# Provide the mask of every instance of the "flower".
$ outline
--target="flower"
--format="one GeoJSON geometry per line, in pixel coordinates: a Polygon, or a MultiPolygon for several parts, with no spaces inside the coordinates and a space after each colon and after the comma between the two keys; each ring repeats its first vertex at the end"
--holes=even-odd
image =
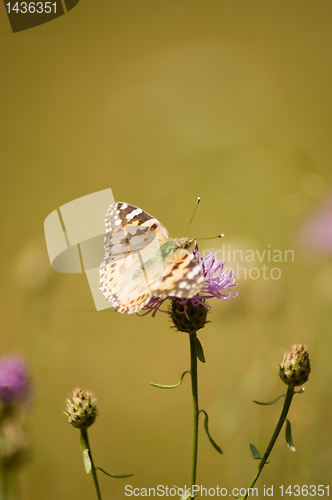
{"type": "Polygon", "coordinates": [[[169,313],[161,308],[165,301],[169,299],[175,299],[185,310],[188,303],[196,307],[203,306],[207,309],[211,308],[205,301],[212,298],[223,299],[227,299],[236,297],[238,293],[232,294],[230,289],[236,285],[235,280],[235,272],[231,269],[226,272],[224,269],[225,262],[221,262],[217,256],[216,252],[212,251],[204,258],[200,255],[197,244],[196,243],[193,253],[196,259],[201,265],[204,278],[204,284],[199,294],[191,298],[178,298],[171,296],[164,298],[156,297],[152,297],[149,303],[143,308],[144,315],[151,313],[154,317],[158,311],[169,313]],[[227,294],[223,293],[225,290],[229,290],[227,294]]]}
{"type": "Polygon", "coordinates": [[[289,351],[285,353],[282,362],[280,366],[279,373],[280,377],[284,383],[288,385],[293,387],[301,385],[308,381],[309,376],[311,368],[308,352],[306,346],[302,344],[295,344],[289,351]]]}
{"type": "Polygon", "coordinates": [[[26,365],[23,359],[19,356],[5,356],[0,361],[0,398],[3,405],[10,405],[28,398],[30,394],[30,383],[26,365]]]}
{"type": "Polygon", "coordinates": [[[97,415],[98,415],[96,400],[94,393],[87,390],[83,390],[79,388],[76,388],[66,401],[66,410],[64,413],[68,418],[69,423],[71,423],[74,427],[82,429],[86,428],[93,424],[97,415]]]}

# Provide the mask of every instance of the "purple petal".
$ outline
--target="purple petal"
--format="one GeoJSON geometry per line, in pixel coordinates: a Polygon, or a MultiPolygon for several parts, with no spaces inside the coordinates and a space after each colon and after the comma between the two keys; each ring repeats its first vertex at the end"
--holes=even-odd
{"type": "MultiPolygon", "coordinates": [[[[190,301],[195,307],[202,305],[209,309],[211,307],[205,301],[212,298],[215,298],[224,300],[234,298],[239,294],[231,294],[231,288],[237,285],[235,282],[235,272],[231,269],[225,272],[224,267],[225,263],[221,262],[214,251],[210,252],[205,258],[202,258],[196,243],[193,253],[196,259],[201,265],[204,278],[204,283],[201,292],[197,295],[191,298],[178,298],[180,304],[184,306],[190,301]],[[228,290],[227,294],[220,292],[228,290]]],[[[143,309],[143,315],[152,313],[153,318],[158,311],[165,312],[169,311],[162,310],[161,307],[165,301],[174,297],[170,296],[165,298],[152,297],[150,301],[143,309]]]]}
{"type": "Polygon", "coordinates": [[[5,356],[0,361],[0,396],[6,404],[11,404],[19,400],[27,397],[30,393],[30,387],[28,374],[26,365],[22,358],[18,356],[5,356]]]}

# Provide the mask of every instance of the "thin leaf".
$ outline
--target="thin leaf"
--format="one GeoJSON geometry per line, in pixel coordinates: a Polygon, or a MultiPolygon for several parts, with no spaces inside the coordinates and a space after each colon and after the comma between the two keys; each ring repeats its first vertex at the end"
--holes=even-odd
{"type": "MultiPolygon", "coordinates": [[[[191,498],[189,494],[189,496],[184,493],[185,494],[181,495],[180,500],[189,500],[191,498]]],[[[178,496],[180,496],[180,493],[183,492],[183,488],[180,488],[175,485],[172,486],[177,490],[178,496]]]]}
{"type": "MultiPolygon", "coordinates": [[[[193,497],[187,492],[191,490],[185,486],[184,488],[180,488],[175,485],[172,486],[177,490],[179,496],[181,492],[185,492],[181,495],[180,500],[189,500],[193,497]]],[[[193,496],[195,497],[198,495],[196,494],[193,496]]]]}
{"type": "Polygon", "coordinates": [[[291,425],[290,421],[287,418],[285,419],[286,423],[286,429],[285,433],[286,439],[287,444],[291,451],[295,452],[296,450],[292,439],[291,430],[291,425]]]}
{"type": "Polygon", "coordinates": [[[196,336],[195,339],[195,344],[197,358],[203,363],[205,363],[205,358],[203,348],[198,338],[196,336]]]}
{"type": "Polygon", "coordinates": [[[272,400],[268,402],[261,402],[254,400],[252,401],[255,403],[261,405],[271,405],[275,403],[281,399],[283,397],[285,397],[285,394],[283,394],[279,396],[273,400],[272,400]]]}
{"type": "Polygon", "coordinates": [[[88,449],[84,449],[83,452],[83,461],[85,470],[88,475],[91,471],[92,466],[89,454],[89,450],[88,449]]]}
{"type": "Polygon", "coordinates": [[[256,445],[250,444],[250,448],[252,455],[253,459],[259,459],[259,461],[262,457],[261,455],[255,446],[256,445]]]}
{"type": "Polygon", "coordinates": [[[96,470],[100,470],[101,471],[106,475],[113,478],[127,478],[133,476],[134,474],[115,475],[110,474],[106,472],[106,471],[99,467],[95,467],[96,470]]]}
{"type": "Polygon", "coordinates": [[[305,387],[302,387],[299,391],[295,391],[295,393],[299,394],[303,394],[305,390],[305,387]]]}
{"type": "Polygon", "coordinates": [[[163,389],[171,389],[179,387],[182,383],[186,374],[191,372],[189,371],[185,371],[182,375],[179,382],[177,384],[173,385],[167,385],[159,384],[151,382],[149,382],[152,386],[163,389]]]}
{"type": "Polygon", "coordinates": [[[199,413],[204,413],[205,417],[204,424],[204,428],[212,446],[215,448],[218,453],[223,454],[222,450],[221,449],[215,442],[212,438],[209,432],[208,425],[209,418],[207,413],[203,410],[199,410],[199,413]]]}

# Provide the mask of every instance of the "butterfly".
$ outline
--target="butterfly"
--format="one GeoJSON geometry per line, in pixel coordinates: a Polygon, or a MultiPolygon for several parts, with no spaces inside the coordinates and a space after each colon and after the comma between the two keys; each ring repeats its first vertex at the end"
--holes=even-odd
{"type": "Polygon", "coordinates": [[[104,240],[105,256],[100,268],[100,289],[106,298],[118,312],[137,313],[154,297],[165,298],[169,296],[179,298],[191,298],[200,292],[204,283],[204,279],[202,266],[188,249],[194,240],[189,238],[171,239],[166,229],[158,220],[139,208],[126,203],[118,202],[110,205],[105,218],[106,234],[104,240]]]}

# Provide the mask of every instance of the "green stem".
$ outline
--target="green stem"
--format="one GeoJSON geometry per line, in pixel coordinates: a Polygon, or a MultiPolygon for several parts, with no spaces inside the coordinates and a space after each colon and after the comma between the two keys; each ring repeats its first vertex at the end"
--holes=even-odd
{"type": "MultiPolygon", "coordinates": [[[[192,393],[193,415],[193,423],[192,446],[191,472],[190,485],[192,494],[192,490],[196,480],[197,456],[198,434],[198,396],[197,373],[197,364],[196,341],[196,332],[189,334],[190,342],[191,366],[191,377],[192,393]]],[[[194,498],[192,495],[190,498],[194,498]]]]}
{"type": "Polygon", "coordinates": [[[96,472],[93,461],[90,447],[88,438],[87,429],[81,429],[81,442],[83,451],[87,449],[91,463],[91,472],[96,492],[97,498],[98,500],[102,500],[96,472]]]}
{"type": "Polygon", "coordinates": [[[289,410],[294,393],[294,387],[288,386],[287,394],[286,395],[285,400],[281,414],[273,435],[254,475],[247,489],[246,494],[239,500],[244,500],[248,497],[250,488],[252,488],[256,482],[262,471],[262,470],[266,463],[276,441],[278,437],[289,410]]]}
{"type": "Polygon", "coordinates": [[[8,464],[6,459],[4,455],[5,455],[6,445],[3,427],[4,416],[5,414],[5,409],[4,412],[1,416],[0,427],[0,450],[2,455],[3,455],[0,461],[0,500],[9,500],[9,479],[8,474],[9,476],[8,464]]]}
{"type": "Polygon", "coordinates": [[[8,469],[7,465],[4,460],[2,460],[0,466],[0,500],[8,500],[9,496],[8,495],[8,469]]]}

